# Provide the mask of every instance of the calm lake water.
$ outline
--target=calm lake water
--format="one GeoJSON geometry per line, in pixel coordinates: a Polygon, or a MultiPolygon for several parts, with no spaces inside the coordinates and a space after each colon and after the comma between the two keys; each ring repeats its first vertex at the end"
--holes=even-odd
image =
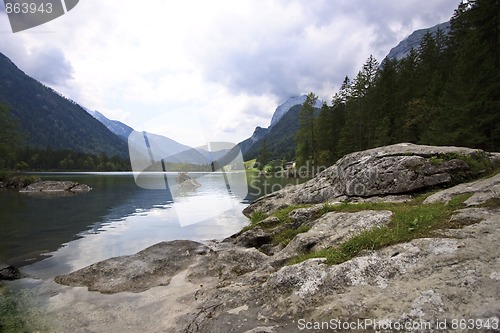
{"type": "Polygon", "coordinates": [[[220,175],[212,174],[196,175],[201,186],[196,191],[172,194],[165,190],[148,190],[136,186],[132,173],[55,173],[51,174],[39,174],[43,179],[76,181],[90,186],[94,189],[87,193],[64,196],[44,195],[33,195],[8,191],[0,191],[0,261],[23,267],[23,271],[35,277],[44,278],[70,272],[107,258],[134,253],[158,242],[179,239],[200,240],[221,239],[237,232],[249,222],[241,212],[252,201],[266,193],[279,189],[289,184],[296,184],[300,180],[257,176],[248,180],[248,197],[238,198],[220,184],[220,175]]]}

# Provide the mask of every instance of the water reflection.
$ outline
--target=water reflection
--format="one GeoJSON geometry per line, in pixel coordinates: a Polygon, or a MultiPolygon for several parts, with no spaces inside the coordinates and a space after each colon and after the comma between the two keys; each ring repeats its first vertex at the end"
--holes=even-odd
{"type": "Polygon", "coordinates": [[[188,197],[185,202],[179,202],[179,206],[173,205],[172,198],[166,190],[145,190],[136,186],[131,174],[97,174],[59,175],[44,175],[44,178],[63,180],[69,179],[87,184],[95,189],[91,192],[69,197],[34,197],[11,192],[0,192],[0,229],[0,260],[17,265],[22,265],[41,259],[41,253],[52,256],[27,268],[32,274],[38,271],[43,275],[53,272],[69,271],[109,257],[133,253],[160,241],[178,239],[191,239],[196,240],[222,238],[238,231],[247,221],[241,212],[245,205],[226,196],[217,196],[217,191],[210,187],[210,176],[205,181],[205,189],[194,195],[188,197]],[[231,209],[222,211],[208,219],[204,219],[204,212],[211,211],[222,204],[231,209]],[[194,224],[190,222],[194,217],[199,223],[194,224]]]}
{"type": "Polygon", "coordinates": [[[0,192],[0,260],[17,266],[28,265],[23,270],[28,274],[42,278],[70,272],[101,260],[116,256],[132,254],[158,242],[179,239],[201,240],[221,239],[239,231],[248,221],[241,213],[248,203],[266,193],[302,181],[293,179],[274,179],[256,175],[248,177],[249,196],[243,201],[234,196],[220,180],[220,175],[212,174],[195,175],[201,186],[194,191],[189,191],[173,200],[169,191],[144,189],[136,186],[132,173],[111,174],[55,174],[43,175],[43,179],[70,180],[86,184],[93,188],[92,192],[66,197],[48,197],[30,196],[12,192],[0,192]]]}

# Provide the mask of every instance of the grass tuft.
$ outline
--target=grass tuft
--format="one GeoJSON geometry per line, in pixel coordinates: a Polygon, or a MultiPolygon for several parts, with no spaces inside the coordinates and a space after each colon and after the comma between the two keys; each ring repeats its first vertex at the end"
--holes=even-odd
{"type": "Polygon", "coordinates": [[[292,259],[288,264],[295,264],[311,258],[326,258],[326,264],[340,264],[357,256],[363,251],[377,250],[388,246],[406,242],[419,238],[435,237],[437,230],[452,227],[448,221],[455,210],[463,207],[463,202],[469,198],[472,194],[464,194],[456,197],[447,204],[440,203],[421,205],[422,198],[418,198],[406,203],[347,203],[336,205],[325,205],[323,212],[333,211],[338,212],[356,212],[364,210],[389,210],[393,212],[392,220],[387,226],[374,228],[363,231],[342,243],[338,246],[304,254],[292,259]]]}

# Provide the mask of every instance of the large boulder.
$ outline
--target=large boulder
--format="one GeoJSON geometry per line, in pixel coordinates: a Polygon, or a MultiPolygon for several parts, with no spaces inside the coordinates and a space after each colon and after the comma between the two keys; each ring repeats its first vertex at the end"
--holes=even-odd
{"type": "Polygon", "coordinates": [[[320,203],[335,200],[344,200],[354,197],[369,198],[367,197],[394,195],[421,191],[434,186],[451,185],[470,175],[471,172],[481,172],[481,170],[471,170],[470,161],[474,161],[478,164],[496,159],[496,155],[487,153],[481,150],[468,148],[427,146],[403,143],[348,154],[331,166],[304,184],[288,187],[260,198],[244,210],[244,214],[248,216],[256,211],[271,212],[292,204],[313,203],[320,203]]]}

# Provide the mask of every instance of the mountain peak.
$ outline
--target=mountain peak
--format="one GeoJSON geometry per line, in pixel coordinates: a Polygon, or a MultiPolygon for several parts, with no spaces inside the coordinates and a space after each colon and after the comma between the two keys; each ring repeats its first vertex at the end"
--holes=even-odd
{"type": "Polygon", "coordinates": [[[426,28],[417,30],[412,33],[407,37],[401,41],[398,45],[391,49],[389,53],[386,57],[386,59],[394,59],[399,60],[407,57],[412,49],[418,49],[419,46],[424,35],[428,32],[435,34],[438,29],[442,31],[446,34],[448,34],[450,30],[450,21],[438,24],[430,28],[426,28]]]}
{"type": "MultiPolygon", "coordinates": [[[[285,114],[294,106],[303,104],[305,101],[307,96],[305,95],[301,95],[299,96],[295,96],[291,97],[282,104],[277,107],[273,115],[271,121],[270,126],[269,128],[273,127],[283,116],[285,114]]],[[[315,106],[316,107],[321,107],[322,103],[322,102],[318,100],[315,106]]]]}

